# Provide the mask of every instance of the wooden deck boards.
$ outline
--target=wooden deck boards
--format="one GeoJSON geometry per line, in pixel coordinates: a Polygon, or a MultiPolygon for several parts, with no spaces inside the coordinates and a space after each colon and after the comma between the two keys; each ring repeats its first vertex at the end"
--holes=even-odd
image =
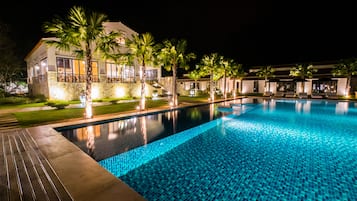
{"type": "Polygon", "coordinates": [[[0,200],[9,201],[21,200],[52,201],[58,200],[59,201],[71,201],[72,199],[56,175],[48,161],[41,152],[33,139],[25,129],[19,129],[0,133],[0,141],[1,145],[0,154],[0,200]]]}

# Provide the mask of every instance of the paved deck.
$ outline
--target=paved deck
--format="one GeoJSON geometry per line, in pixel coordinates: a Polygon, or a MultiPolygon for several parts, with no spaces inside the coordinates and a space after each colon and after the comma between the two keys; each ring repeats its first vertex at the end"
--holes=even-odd
{"type": "MultiPolygon", "coordinates": [[[[112,201],[116,200],[127,201],[143,201],[145,199],[126,184],[103,168],[98,163],[56,131],[53,129],[56,127],[87,123],[120,117],[137,115],[173,109],[169,107],[163,107],[142,111],[137,111],[129,113],[111,114],[99,116],[92,119],[81,119],[76,121],[70,120],[63,122],[49,125],[26,128],[11,127],[0,131],[0,201],[34,200],[39,201],[65,201],[69,200],[82,201],[112,201]]],[[[192,104],[182,103],[180,107],[192,106],[192,104]]]]}

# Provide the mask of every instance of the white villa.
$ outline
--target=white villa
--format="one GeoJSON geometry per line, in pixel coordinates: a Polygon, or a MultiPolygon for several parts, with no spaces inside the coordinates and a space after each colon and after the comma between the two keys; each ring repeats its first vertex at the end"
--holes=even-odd
{"type": "MultiPolygon", "coordinates": [[[[85,65],[84,60],[80,60],[76,58],[68,52],[61,51],[45,43],[50,38],[42,38],[25,58],[27,65],[29,95],[42,95],[51,100],[78,100],[81,94],[85,89],[85,65]]],[[[92,99],[98,99],[111,97],[118,98],[127,96],[140,97],[140,71],[139,66],[118,65],[110,61],[104,61],[95,57],[93,59],[93,72],[92,99]]],[[[153,90],[158,89],[151,85],[161,79],[161,69],[147,66],[146,70],[147,80],[147,95],[150,96],[153,90]]],[[[103,25],[107,31],[117,30],[123,33],[123,37],[131,38],[132,35],[137,33],[122,23],[120,22],[107,22],[103,25]]],[[[122,44],[125,49],[125,38],[119,38],[118,42],[122,44]]]]}

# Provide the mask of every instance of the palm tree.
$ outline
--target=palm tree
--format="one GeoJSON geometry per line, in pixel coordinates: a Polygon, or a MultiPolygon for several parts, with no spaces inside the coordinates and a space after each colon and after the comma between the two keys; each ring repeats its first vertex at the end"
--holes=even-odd
{"type": "Polygon", "coordinates": [[[210,77],[210,100],[213,101],[214,101],[215,89],[215,83],[214,85],[215,80],[217,80],[222,76],[217,71],[219,64],[219,56],[217,53],[213,53],[209,55],[204,55],[201,60],[200,64],[197,65],[197,68],[202,75],[202,76],[206,76],[209,75],[210,77]]]}
{"type": "Polygon", "coordinates": [[[127,41],[127,45],[129,49],[131,57],[137,61],[141,67],[140,73],[141,87],[141,91],[140,110],[144,110],[145,108],[145,94],[146,72],[146,65],[152,65],[156,62],[156,58],[155,56],[156,52],[156,48],[153,36],[149,33],[146,33],[138,35],[134,35],[132,39],[127,41]]]}
{"type": "Polygon", "coordinates": [[[196,70],[191,71],[188,73],[188,77],[194,80],[195,84],[195,96],[198,89],[197,87],[198,87],[197,81],[202,77],[201,73],[196,69],[196,70]]]}
{"type": "MultiPolygon", "coordinates": [[[[232,63],[232,65],[229,72],[228,71],[228,76],[232,78],[233,78],[233,83],[234,87],[233,92],[233,97],[236,97],[236,92],[237,90],[235,80],[238,79],[240,80],[240,87],[241,89],[242,87],[242,82],[241,82],[244,76],[248,73],[244,72],[243,65],[241,64],[232,63]]],[[[241,93],[242,90],[240,89],[239,92],[241,93]]]]}
{"type": "Polygon", "coordinates": [[[175,39],[170,40],[172,41],[168,40],[163,41],[162,47],[158,54],[158,59],[159,61],[164,67],[167,71],[171,71],[171,69],[173,73],[172,86],[172,102],[173,106],[178,106],[177,91],[176,81],[177,77],[177,68],[184,68],[186,71],[189,67],[188,64],[186,63],[195,58],[195,54],[191,53],[186,53],[186,50],[187,44],[186,40],[180,40],[176,41],[175,39]]]}
{"type": "Polygon", "coordinates": [[[230,76],[233,69],[234,64],[234,60],[232,59],[227,59],[222,56],[221,56],[219,60],[219,63],[220,65],[218,70],[223,77],[223,82],[224,86],[223,93],[225,100],[227,97],[227,86],[226,88],[227,82],[227,77],[229,77],[229,74],[230,76]]]}
{"type": "Polygon", "coordinates": [[[50,45],[52,45],[61,50],[70,51],[79,59],[85,58],[86,72],[86,95],[85,118],[93,118],[92,109],[92,59],[94,54],[97,53],[105,59],[109,58],[114,59],[120,54],[117,53],[119,46],[116,39],[121,35],[117,32],[106,33],[103,23],[107,21],[107,15],[100,13],[89,11],[87,11],[82,7],[75,6],[69,10],[67,18],[63,20],[59,18],[55,18],[50,22],[45,22],[43,27],[45,32],[52,34],[57,38],[46,42],[50,45]]]}
{"type": "Polygon", "coordinates": [[[290,71],[290,76],[299,77],[301,78],[302,84],[302,93],[305,93],[305,78],[310,78],[312,77],[314,72],[317,72],[317,69],[313,68],[313,65],[309,64],[297,64],[296,66],[291,68],[290,71]]]}
{"type": "Polygon", "coordinates": [[[268,78],[273,77],[274,77],[274,69],[270,66],[264,66],[260,68],[256,74],[259,77],[263,77],[265,81],[264,84],[264,91],[265,93],[270,91],[270,83],[268,86],[267,82],[268,84],[268,78]]]}
{"type": "Polygon", "coordinates": [[[353,75],[357,75],[357,59],[353,59],[355,58],[351,59],[346,59],[342,60],[337,64],[336,64],[334,69],[332,71],[333,76],[342,76],[347,78],[345,90],[345,95],[348,96],[349,96],[350,90],[350,84],[351,78],[353,75]]]}

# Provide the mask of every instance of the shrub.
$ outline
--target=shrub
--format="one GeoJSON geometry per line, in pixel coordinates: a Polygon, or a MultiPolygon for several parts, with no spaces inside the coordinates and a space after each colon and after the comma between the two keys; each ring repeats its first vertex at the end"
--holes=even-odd
{"type": "Polygon", "coordinates": [[[40,95],[36,95],[32,97],[30,97],[31,101],[31,102],[35,103],[39,103],[47,101],[47,98],[42,94],[38,94],[40,95]]]}
{"type": "Polygon", "coordinates": [[[50,101],[45,104],[45,105],[56,108],[57,109],[63,109],[70,104],[66,102],[58,102],[50,101]]]}
{"type": "Polygon", "coordinates": [[[29,102],[29,99],[24,97],[18,97],[12,96],[10,97],[5,97],[0,99],[0,104],[3,105],[18,105],[25,104],[29,102]]]}

